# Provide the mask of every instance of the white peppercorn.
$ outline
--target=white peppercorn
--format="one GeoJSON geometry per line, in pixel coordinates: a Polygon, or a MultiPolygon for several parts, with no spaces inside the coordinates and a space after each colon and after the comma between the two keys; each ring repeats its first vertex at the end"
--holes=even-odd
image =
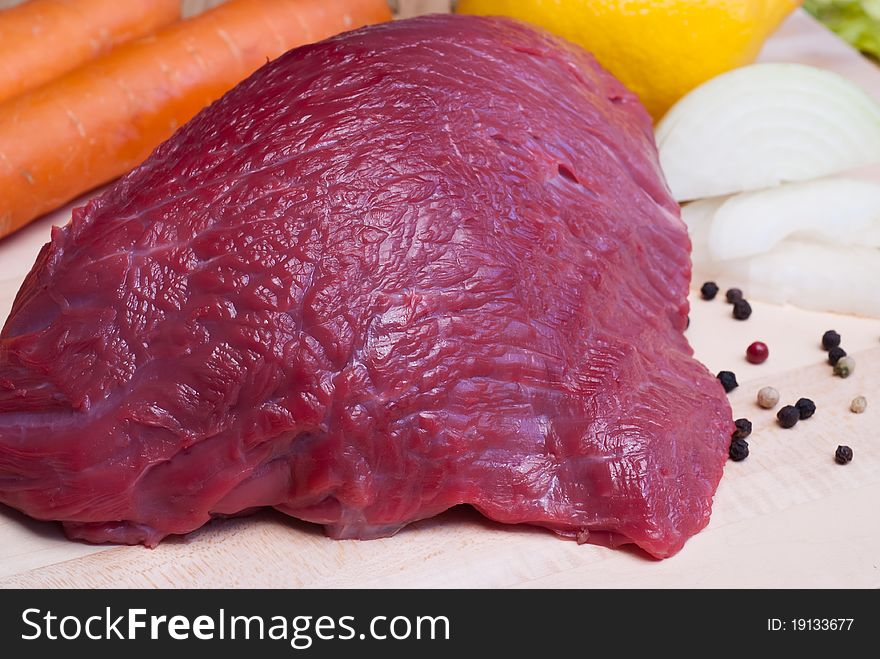
{"type": "Polygon", "coordinates": [[[780,399],[780,393],[774,388],[769,386],[765,386],[758,391],[757,398],[757,402],[759,406],[765,409],[772,409],[777,405],[780,399]]]}
{"type": "Polygon", "coordinates": [[[859,414],[863,413],[866,409],[867,405],[867,399],[863,396],[856,396],[851,403],[850,409],[854,413],[859,414]]]}

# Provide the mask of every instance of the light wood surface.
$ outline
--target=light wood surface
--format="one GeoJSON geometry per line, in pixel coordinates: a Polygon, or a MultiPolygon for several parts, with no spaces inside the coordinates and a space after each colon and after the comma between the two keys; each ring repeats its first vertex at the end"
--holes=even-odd
{"type": "MultiPolygon", "coordinates": [[[[435,519],[413,525],[393,538],[366,542],[328,540],[318,528],[269,511],[247,518],[216,522],[190,536],[167,541],[158,548],[91,546],[67,541],[54,524],[32,521],[10,509],[0,509],[0,587],[237,587],[324,587],[328,586],[471,587],[880,587],[880,431],[880,320],[838,316],[755,303],[751,320],[737,323],[720,298],[710,303],[694,298],[689,336],[697,354],[714,372],[723,368],[736,371],[742,386],[730,396],[737,416],[748,416],[755,424],[749,460],[727,465],[709,527],[691,540],[680,554],[663,562],[649,560],[637,552],[576,545],[539,529],[494,525],[468,509],[456,509],[435,519]],[[763,383],[778,387],[786,403],[803,396],[814,398],[819,410],[814,418],[786,431],[776,426],[773,413],[756,407],[753,395],[763,383]],[[845,347],[857,360],[856,372],[847,380],[833,377],[817,341],[831,327],[843,333],[845,347]],[[771,359],[758,367],[744,362],[744,347],[757,338],[770,344],[771,359]],[[834,464],[833,453],[839,443],[851,445],[856,457],[847,467],[834,464]],[[859,393],[868,397],[868,411],[860,416],[849,412],[849,401],[859,393]]],[[[802,14],[792,18],[766,48],[767,59],[807,62],[842,72],[880,97],[880,72],[802,14]]],[[[52,226],[69,220],[69,208],[42,220],[0,244],[0,318],[5,318],[15,292],[52,226]]]]}

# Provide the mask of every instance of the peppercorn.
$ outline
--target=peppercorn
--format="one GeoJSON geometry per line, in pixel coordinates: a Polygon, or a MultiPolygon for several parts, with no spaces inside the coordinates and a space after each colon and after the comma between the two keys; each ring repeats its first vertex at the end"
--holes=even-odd
{"type": "Polygon", "coordinates": [[[759,390],[757,397],[757,402],[759,406],[765,409],[772,409],[778,404],[780,397],[779,391],[770,386],[766,386],[759,390]]]}
{"type": "Polygon", "coordinates": [[[749,447],[748,442],[744,439],[736,438],[731,441],[729,449],[729,456],[731,460],[738,462],[747,458],[749,454],[749,447]]]}
{"type": "Polygon", "coordinates": [[[853,452],[851,448],[847,446],[841,445],[837,447],[835,454],[835,461],[839,464],[843,465],[848,463],[852,461],[853,457],[853,452]]]}
{"type": "Polygon", "coordinates": [[[769,356],[769,350],[766,344],[760,341],[756,341],[749,345],[746,352],[747,361],[753,364],[760,364],[766,361],[769,356]]]}
{"type": "Polygon", "coordinates": [[[738,385],[735,374],[729,371],[720,371],[716,377],[721,383],[726,393],[729,393],[739,386],[738,385]]]}
{"type": "Polygon", "coordinates": [[[846,356],[847,354],[843,349],[838,346],[831,348],[828,352],[828,362],[833,366],[835,366],[841,358],[846,356]]]}
{"type": "Polygon", "coordinates": [[[739,300],[743,299],[743,293],[741,289],[737,288],[732,288],[727,290],[726,294],[726,298],[727,302],[732,304],[739,300]]]}
{"type": "Polygon", "coordinates": [[[850,408],[853,413],[860,414],[866,411],[867,403],[867,399],[863,396],[859,396],[854,398],[851,404],[850,408]]]}
{"type": "Polygon", "coordinates": [[[719,291],[719,288],[715,282],[710,281],[704,283],[700,289],[701,295],[704,300],[713,300],[716,296],[719,291]]]}
{"type": "Polygon", "coordinates": [[[846,378],[850,376],[855,368],[855,360],[850,356],[844,356],[836,363],[833,370],[834,374],[842,378],[846,378]]]}
{"type": "Polygon", "coordinates": [[[741,299],[734,302],[733,307],[733,317],[738,320],[746,320],[752,315],[752,308],[748,301],[741,299]]]}
{"type": "Polygon", "coordinates": [[[800,398],[795,405],[799,413],[801,421],[802,420],[808,419],[813,416],[816,410],[816,406],[814,402],[807,398],[800,398]]]}
{"type": "Polygon", "coordinates": [[[780,426],[784,428],[790,428],[797,424],[800,418],[800,412],[795,406],[787,405],[781,408],[777,414],[777,418],[780,426]]]}
{"type": "Polygon", "coordinates": [[[732,439],[744,439],[750,435],[752,431],[752,424],[747,418],[739,418],[735,422],[736,429],[732,435],[732,439]]]}
{"type": "Polygon", "coordinates": [[[827,330],[822,337],[822,346],[827,351],[839,346],[841,342],[841,336],[834,330],[827,330]]]}

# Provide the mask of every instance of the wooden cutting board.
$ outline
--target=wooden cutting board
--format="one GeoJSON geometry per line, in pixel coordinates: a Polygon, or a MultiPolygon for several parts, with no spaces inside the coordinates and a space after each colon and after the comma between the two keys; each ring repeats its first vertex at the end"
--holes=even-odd
{"type": "MultiPolygon", "coordinates": [[[[368,542],[328,540],[317,527],[268,511],[249,518],[215,522],[188,537],[169,540],[153,551],[138,547],[91,546],[67,541],[56,524],[35,522],[14,511],[0,507],[0,587],[324,587],[328,586],[451,587],[880,587],[880,357],[880,321],[832,315],[755,303],[753,317],[745,323],[732,320],[729,308],[720,298],[708,303],[694,297],[690,338],[698,356],[713,370],[736,370],[742,385],[731,397],[737,415],[751,418],[755,425],[748,461],[727,464],[709,527],[691,540],[680,554],[663,562],[654,561],[633,550],[612,550],[564,541],[541,529],[494,525],[468,509],[456,509],[435,519],[414,524],[393,538],[368,542]],[[786,431],[775,425],[773,413],[756,408],[753,395],[764,383],[778,387],[787,403],[805,395],[815,400],[819,409],[814,418],[786,431]],[[818,343],[822,332],[833,327],[842,333],[845,347],[857,360],[856,374],[845,380],[833,377],[818,343]],[[744,348],[756,338],[768,342],[772,353],[769,362],[757,367],[744,362],[744,348]],[[832,459],[837,444],[850,444],[856,457],[848,466],[837,466],[832,459]],[[860,393],[869,399],[868,411],[860,416],[849,412],[849,401],[860,393]]],[[[802,13],[793,17],[768,44],[764,59],[803,62],[832,69],[852,78],[880,98],[880,71],[802,13]]],[[[0,317],[5,318],[14,295],[51,226],[69,221],[67,208],[0,243],[0,317]]]]}

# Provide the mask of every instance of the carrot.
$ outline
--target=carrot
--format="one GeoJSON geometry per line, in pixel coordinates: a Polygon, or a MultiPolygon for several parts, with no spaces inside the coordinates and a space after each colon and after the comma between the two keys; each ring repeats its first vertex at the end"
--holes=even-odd
{"type": "Polygon", "coordinates": [[[0,237],[10,234],[42,214],[122,174],[138,164],[182,124],[266,62],[293,47],[325,38],[341,31],[391,19],[386,0],[232,0],[204,14],[172,26],[144,40],[123,46],[110,54],[32,92],[0,104],[0,237]]]}
{"type": "Polygon", "coordinates": [[[39,86],[104,54],[118,45],[148,35],[180,18],[180,0],[32,0],[0,12],[0,102],[39,86]]]}

